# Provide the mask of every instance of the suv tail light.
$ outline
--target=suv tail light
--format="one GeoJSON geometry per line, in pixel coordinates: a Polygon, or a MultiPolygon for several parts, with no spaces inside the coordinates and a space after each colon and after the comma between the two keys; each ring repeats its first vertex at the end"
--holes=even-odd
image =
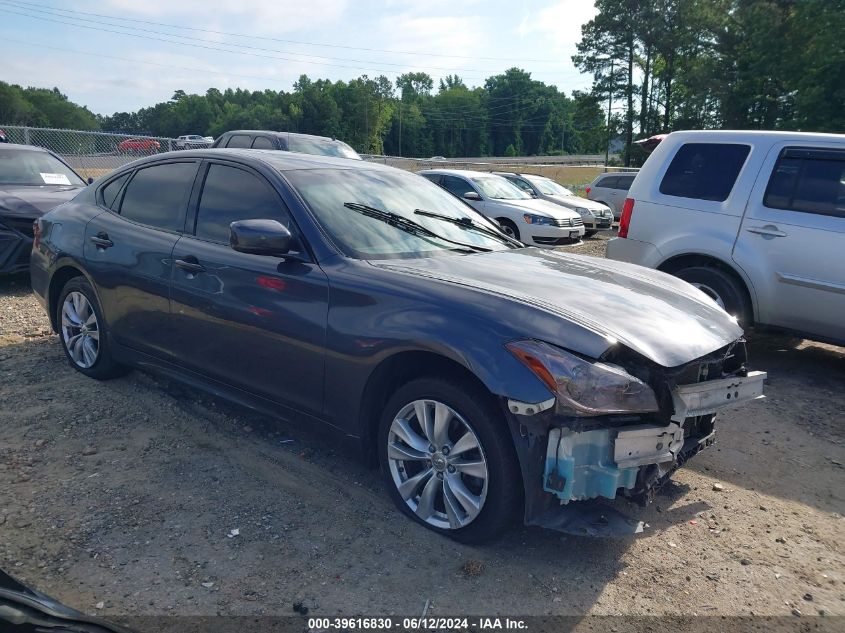
{"type": "Polygon", "coordinates": [[[591,186],[587,186],[585,189],[585,194],[589,194],[591,190],[591,186]]]}
{"type": "Polygon", "coordinates": [[[634,207],[635,202],[633,198],[626,198],[623,205],[618,233],[618,237],[627,239],[630,222],[634,207]]]}

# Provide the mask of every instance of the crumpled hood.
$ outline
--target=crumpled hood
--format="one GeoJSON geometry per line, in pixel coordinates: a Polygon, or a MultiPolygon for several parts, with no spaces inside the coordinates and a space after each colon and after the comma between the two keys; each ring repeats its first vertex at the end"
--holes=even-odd
{"type": "MultiPolygon", "coordinates": [[[[569,320],[612,341],[616,340],[664,367],[675,367],[715,351],[740,337],[743,332],[734,320],[705,295],[689,284],[667,274],[627,263],[533,248],[526,248],[466,256],[421,258],[412,260],[372,262],[378,266],[465,286],[468,293],[476,291],[508,298],[569,320]]],[[[525,337],[532,337],[532,324],[524,323],[525,337]]],[[[554,344],[567,348],[567,340],[549,340],[554,344]]]]}
{"type": "Polygon", "coordinates": [[[502,204],[522,209],[529,213],[534,213],[547,215],[554,218],[565,218],[580,217],[578,213],[556,204],[544,200],[531,198],[532,199],[516,199],[510,200],[496,199],[491,201],[497,204],[502,204]]]}
{"type": "Polygon", "coordinates": [[[6,186],[0,187],[0,215],[19,215],[29,217],[38,217],[70,199],[85,188],[80,186],[55,185],[53,186],[6,186]]]}

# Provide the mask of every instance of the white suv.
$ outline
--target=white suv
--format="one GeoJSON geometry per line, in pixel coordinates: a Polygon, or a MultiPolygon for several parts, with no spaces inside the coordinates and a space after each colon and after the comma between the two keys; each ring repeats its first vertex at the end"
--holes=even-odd
{"type": "Polygon", "coordinates": [[[671,133],[659,144],[636,177],[624,205],[618,238],[608,242],[607,257],[666,271],[694,284],[743,323],[787,330],[813,339],[845,342],[845,135],[785,132],[699,131],[671,133]]]}

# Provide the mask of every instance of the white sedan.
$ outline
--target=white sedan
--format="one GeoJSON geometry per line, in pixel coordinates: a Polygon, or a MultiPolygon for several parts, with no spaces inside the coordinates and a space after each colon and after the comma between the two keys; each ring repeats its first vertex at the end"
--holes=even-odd
{"type": "Polygon", "coordinates": [[[578,242],[586,232],[581,216],[576,212],[565,207],[534,198],[502,177],[491,173],[448,169],[431,169],[417,172],[468,203],[480,213],[493,220],[497,221],[506,234],[528,245],[551,247],[578,242]]]}

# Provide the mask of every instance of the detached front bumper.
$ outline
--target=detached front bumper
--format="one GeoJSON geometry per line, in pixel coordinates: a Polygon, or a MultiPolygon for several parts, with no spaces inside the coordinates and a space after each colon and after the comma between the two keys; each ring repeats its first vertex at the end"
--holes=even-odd
{"type": "Polygon", "coordinates": [[[600,504],[600,499],[615,499],[620,495],[643,504],[648,503],[676,469],[715,441],[715,415],[720,411],[763,398],[763,385],[767,373],[756,371],[746,375],[676,386],[671,391],[674,413],[668,423],[596,423],[590,428],[578,428],[581,424],[556,423],[550,413],[555,404],[549,402],[532,405],[509,402],[509,408],[519,423],[521,440],[528,440],[526,471],[526,523],[571,533],[601,536],[615,536],[640,532],[643,524],[629,519],[612,508],[600,504]],[[549,424],[545,433],[532,431],[527,418],[544,416],[543,409],[548,410],[549,424]]]}

